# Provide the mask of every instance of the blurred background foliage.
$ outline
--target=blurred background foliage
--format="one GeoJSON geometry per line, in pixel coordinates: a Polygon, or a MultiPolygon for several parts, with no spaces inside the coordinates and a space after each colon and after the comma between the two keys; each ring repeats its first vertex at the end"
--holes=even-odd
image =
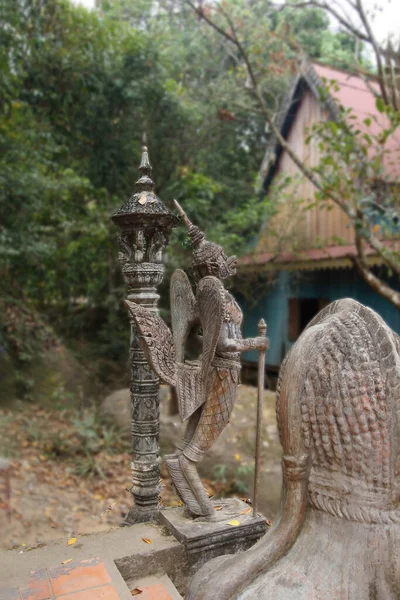
{"type": "MultiPolygon", "coordinates": [[[[34,388],[48,379],[59,391],[60,379],[32,367],[39,362],[54,362],[54,356],[69,354],[67,372],[74,361],[90,370],[92,382],[110,386],[126,369],[129,328],[122,302],[124,289],[117,262],[117,233],[109,217],[133,191],[140,159],[142,133],[146,132],[158,195],[170,207],[174,197],[180,200],[193,220],[229,252],[242,253],[256,233],[265,214],[274,209],[257,194],[257,176],[269,133],[244,84],[247,75],[237,55],[220,37],[197,20],[183,1],[171,0],[102,0],[92,12],[63,0],[2,0],[0,7],[0,369],[4,399],[8,396],[35,398],[34,388]],[[12,372],[8,393],[3,385],[12,372]]],[[[342,32],[331,33],[327,17],[317,9],[304,9],[288,16],[265,0],[227,0],[226,5],[235,18],[243,16],[244,40],[256,64],[264,95],[277,112],[294,66],[294,43],[300,44],[311,57],[340,66],[351,66],[354,49],[352,40],[342,32]]],[[[183,230],[174,232],[169,249],[168,271],[187,262],[189,254],[183,230]]],[[[73,391],[85,389],[72,374],[73,391]]],[[[162,301],[167,309],[168,295],[163,291],[162,301]]]]}

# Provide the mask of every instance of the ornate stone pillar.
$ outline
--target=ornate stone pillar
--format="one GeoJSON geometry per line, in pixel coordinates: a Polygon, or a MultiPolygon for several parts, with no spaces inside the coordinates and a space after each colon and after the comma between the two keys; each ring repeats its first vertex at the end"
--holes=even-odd
{"type": "MultiPolygon", "coordinates": [[[[164,205],[154,192],[155,185],[151,178],[152,167],[149,162],[147,150],[144,146],[140,168],[141,177],[136,184],[135,194],[110,218],[121,229],[119,260],[124,278],[128,288],[128,299],[156,312],[158,301],[157,286],[163,281],[164,267],[161,254],[167,245],[171,228],[178,223],[178,219],[164,205]]],[[[132,484],[131,492],[135,501],[121,525],[126,525],[153,520],[157,517],[160,491],[159,444],[159,380],[149,366],[140,345],[135,326],[131,320],[131,340],[130,345],[132,420],[132,484]]]]}

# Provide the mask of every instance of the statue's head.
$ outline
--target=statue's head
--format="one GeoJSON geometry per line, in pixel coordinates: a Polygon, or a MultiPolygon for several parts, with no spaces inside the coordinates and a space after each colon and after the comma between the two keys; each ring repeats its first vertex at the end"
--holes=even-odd
{"type": "MultiPolygon", "coordinates": [[[[297,417],[301,417],[302,447],[311,459],[308,487],[309,502],[313,506],[342,518],[373,523],[389,521],[400,523],[400,424],[400,365],[399,338],[375,312],[351,299],[343,299],[328,306],[309,325],[294,347],[302,358],[297,391],[298,412],[295,417],[281,410],[280,419],[288,419],[287,428],[293,431],[300,426],[297,417]]],[[[281,383],[293,377],[293,369],[283,369],[281,383]]]]}
{"type": "Polygon", "coordinates": [[[207,241],[203,232],[197,226],[193,225],[177,201],[175,200],[175,204],[186,226],[188,234],[192,244],[193,250],[193,260],[192,265],[194,270],[199,277],[214,276],[220,279],[224,279],[236,273],[237,256],[227,257],[222,247],[218,244],[207,241]]]}

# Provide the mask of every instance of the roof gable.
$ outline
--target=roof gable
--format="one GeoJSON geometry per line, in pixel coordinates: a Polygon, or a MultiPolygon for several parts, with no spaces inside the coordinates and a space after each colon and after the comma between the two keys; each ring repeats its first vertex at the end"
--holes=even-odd
{"type": "MultiPolygon", "coordinates": [[[[376,106],[376,98],[373,92],[380,93],[377,83],[373,81],[366,81],[360,77],[317,63],[303,63],[293,81],[286,98],[283,109],[277,123],[278,128],[285,139],[287,139],[304,97],[306,90],[310,90],[317,101],[322,104],[330,120],[336,120],[338,116],[338,105],[352,109],[352,113],[357,119],[357,125],[361,130],[364,126],[367,133],[376,135],[389,124],[387,117],[379,112],[376,106]],[[321,98],[320,89],[326,87],[325,79],[328,83],[334,80],[338,85],[331,89],[325,98],[321,98]],[[368,127],[364,125],[364,120],[368,117],[372,117],[372,124],[368,127]]],[[[267,191],[276,172],[282,152],[282,148],[279,143],[272,143],[268,147],[261,166],[260,174],[264,191],[267,191]]],[[[386,174],[393,178],[400,175],[400,169],[396,161],[386,157],[385,164],[386,174]]],[[[399,134],[394,133],[387,142],[387,149],[398,153],[400,148],[399,134]]]]}

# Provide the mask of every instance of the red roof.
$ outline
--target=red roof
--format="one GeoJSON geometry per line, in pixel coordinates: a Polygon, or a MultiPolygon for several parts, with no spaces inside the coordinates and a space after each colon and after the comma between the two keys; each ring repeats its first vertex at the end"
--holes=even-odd
{"type": "MultiPolygon", "coordinates": [[[[389,126],[389,122],[386,116],[378,111],[376,104],[376,100],[373,91],[379,92],[379,85],[374,81],[369,81],[368,84],[360,77],[323,65],[313,63],[313,68],[321,79],[325,78],[328,83],[333,80],[338,84],[339,88],[337,91],[330,87],[329,88],[332,97],[345,107],[352,109],[352,114],[358,118],[351,122],[357,125],[360,130],[371,135],[379,135],[383,130],[389,126]],[[367,118],[371,118],[371,125],[367,126],[363,121],[367,118]]],[[[387,152],[384,158],[385,170],[385,174],[392,179],[400,175],[400,138],[399,131],[396,131],[388,140],[385,146],[387,152]]]]}

